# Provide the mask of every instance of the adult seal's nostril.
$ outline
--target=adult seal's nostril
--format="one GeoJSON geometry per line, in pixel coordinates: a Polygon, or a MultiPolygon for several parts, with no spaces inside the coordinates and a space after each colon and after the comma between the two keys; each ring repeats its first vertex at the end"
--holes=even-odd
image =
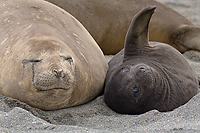
{"type": "Polygon", "coordinates": [[[53,74],[58,78],[64,78],[64,73],[62,69],[53,69],[53,74]]]}

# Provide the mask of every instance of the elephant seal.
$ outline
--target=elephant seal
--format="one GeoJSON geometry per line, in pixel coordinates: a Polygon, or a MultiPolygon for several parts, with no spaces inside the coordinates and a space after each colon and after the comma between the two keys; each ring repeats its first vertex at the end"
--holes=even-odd
{"type": "Polygon", "coordinates": [[[109,68],[106,76],[104,98],[105,102],[110,108],[119,113],[134,114],[140,114],[150,110],[156,109],[162,112],[166,111],[170,111],[184,104],[196,94],[198,93],[198,82],[192,69],[187,62],[181,53],[171,46],[167,44],[156,42],[148,42],[148,25],[152,15],[156,7],[149,7],[144,9],[135,16],[130,26],[126,36],[125,43],[125,48],[113,57],[109,63],[109,68]]]}
{"type": "Polygon", "coordinates": [[[61,7],[70,13],[80,21],[86,28],[91,34],[97,42],[105,54],[115,54],[121,50],[124,46],[124,39],[130,23],[134,15],[142,9],[148,6],[157,6],[157,11],[151,21],[149,31],[149,37],[151,41],[163,42],[171,45],[177,49],[181,52],[184,52],[191,49],[196,50],[200,50],[200,28],[195,26],[188,20],[180,14],[175,11],[167,6],[161,3],[154,0],[125,0],[127,1],[119,0],[58,0],[46,0],[61,7]]]}
{"type": "Polygon", "coordinates": [[[0,56],[1,60],[0,67],[0,94],[17,99],[35,107],[45,110],[54,110],[79,105],[87,102],[93,99],[103,91],[103,87],[108,65],[101,50],[89,33],[82,25],[82,24],[71,15],[62,9],[48,2],[39,0],[1,0],[0,3],[1,20],[0,37],[0,56]]]}

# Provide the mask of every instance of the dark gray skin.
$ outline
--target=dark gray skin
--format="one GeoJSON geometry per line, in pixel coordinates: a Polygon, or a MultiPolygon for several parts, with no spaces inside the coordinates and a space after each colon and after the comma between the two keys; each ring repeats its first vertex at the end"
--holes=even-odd
{"type": "Polygon", "coordinates": [[[130,26],[126,36],[125,43],[125,48],[115,55],[113,59],[109,63],[109,67],[106,78],[105,85],[105,103],[113,110],[119,113],[132,114],[140,114],[155,109],[162,112],[165,111],[170,111],[188,102],[192,97],[198,93],[198,83],[194,73],[192,69],[187,62],[183,56],[174,48],[166,44],[155,42],[148,42],[148,28],[149,22],[154,11],[156,7],[150,7],[144,9],[135,16],[130,26]]]}

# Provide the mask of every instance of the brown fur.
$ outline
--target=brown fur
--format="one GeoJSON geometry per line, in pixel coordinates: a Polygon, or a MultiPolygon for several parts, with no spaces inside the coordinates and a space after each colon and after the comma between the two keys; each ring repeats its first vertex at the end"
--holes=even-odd
{"type": "Polygon", "coordinates": [[[102,52],[94,40],[83,26],[71,15],[62,9],[50,3],[39,0],[1,0],[0,3],[1,20],[0,29],[0,55],[1,59],[0,68],[0,94],[18,99],[32,106],[45,110],[51,110],[69,107],[85,103],[91,100],[100,94],[102,90],[107,69],[107,64],[102,52]]]}
{"type": "Polygon", "coordinates": [[[112,109],[118,113],[137,114],[143,113],[150,110],[155,109],[162,111],[170,111],[184,104],[191,98],[198,93],[198,82],[194,73],[192,69],[187,62],[181,53],[174,48],[166,44],[159,43],[155,42],[148,43],[148,25],[155,8],[154,7],[150,7],[143,10],[135,16],[130,26],[126,36],[125,43],[125,49],[122,50],[117,54],[114,57],[109,63],[109,67],[106,78],[105,85],[105,91],[104,96],[106,104],[112,109]]]}
{"type": "Polygon", "coordinates": [[[61,7],[70,13],[78,19],[86,28],[91,34],[97,42],[105,54],[115,54],[121,50],[124,46],[124,40],[126,32],[132,19],[135,14],[145,7],[150,6],[156,6],[157,10],[152,19],[150,25],[149,34],[150,32],[150,41],[154,41],[166,43],[171,45],[177,49],[181,52],[184,52],[191,49],[200,50],[200,28],[195,26],[188,20],[180,14],[175,11],[167,6],[158,2],[154,0],[91,0],[46,0],[61,7]],[[185,33],[186,29],[189,32],[185,33]]]}

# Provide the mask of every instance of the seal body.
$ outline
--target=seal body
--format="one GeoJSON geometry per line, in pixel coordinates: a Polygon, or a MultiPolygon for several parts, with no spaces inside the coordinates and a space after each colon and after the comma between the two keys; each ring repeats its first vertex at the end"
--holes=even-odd
{"type": "Polygon", "coordinates": [[[198,93],[198,82],[196,77],[192,69],[187,62],[181,53],[174,48],[169,45],[161,43],[155,42],[148,42],[148,25],[151,17],[156,7],[149,7],[144,9],[135,16],[130,26],[126,36],[125,43],[125,48],[113,57],[109,63],[109,67],[106,78],[105,85],[105,91],[104,95],[105,101],[108,106],[115,111],[119,113],[134,114],[140,114],[150,110],[156,109],[160,111],[170,111],[184,104],[191,98],[198,93]]]}
{"type": "Polygon", "coordinates": [[[18,99],[32,106],[45,110],[52,110],[69,107],[85,103],[91,100],[100,94],[102,90],[107,70],[107,64],[103,54],[99,47],[91,36],[79,21],[78,21],[71,15],[62,9],[48,2],[37,0],[1,0],[0,3],[1,20],[0,37],[0,55],[1,59],[0,68],[0,94],[18,99]]]}
{"type": "Polygon", "coordinates": [[[86,28],[91,34],[97,42],[105,54],[115,54],[121,50],[124,46],[124,39],[129,26],[132,19],[134,15],[142,9],[148,6],[157,6],[156,12],[152,18],[149,29],[149,37],[151,41],[161,42],[166,43],[171,45],[177,49],[181,52],[184,52],[191,49],[200,50],[200,28],[196,27],[188,20],[180,14],[175,11],[167,6],[161,3],[154,0],[93,0],[46,0],[61,7],[70,13],[78,19],[86,28]]]}

